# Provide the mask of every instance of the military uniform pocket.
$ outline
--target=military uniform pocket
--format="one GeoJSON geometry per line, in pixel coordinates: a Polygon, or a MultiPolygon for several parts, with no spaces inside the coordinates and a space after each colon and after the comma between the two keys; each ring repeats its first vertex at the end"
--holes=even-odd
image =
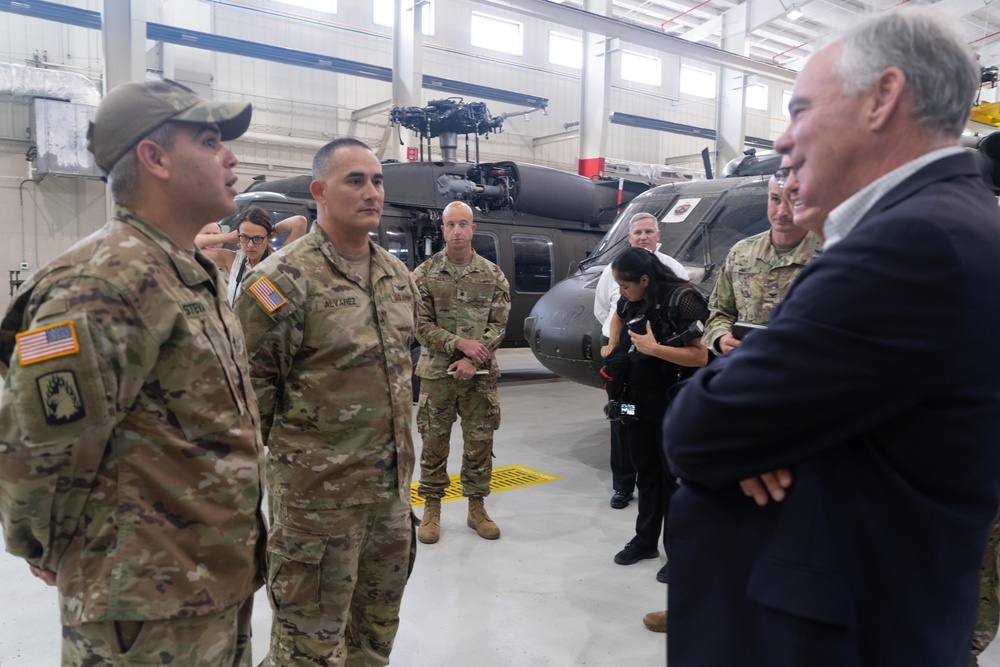
{"type": "Polygon", "coordinates": [[[321,564],[326,548],[326,536],[304,532],[277,523],[272,526],[267,542],[267,586],[272,602],[279,611],[304,616],[317,616],[320,612],[320,582],[321,564]]]}

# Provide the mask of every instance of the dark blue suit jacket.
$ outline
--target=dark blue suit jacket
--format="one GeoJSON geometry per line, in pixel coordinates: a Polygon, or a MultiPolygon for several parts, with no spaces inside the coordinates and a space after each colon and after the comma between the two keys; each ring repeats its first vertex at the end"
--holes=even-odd
{"type": "Polygon", "coordinates": [[[672,500],[669,528],[670,565],[668,659],[670,667],[825,667],[965,667],[970,646],[982,553],[997,507],[1000,488],[1000,355],[993,344],[1000,332],[1000,217],[996,199],[987,191],[969,154],[946,157],[921,170],[879,201],[850,234],[807,266],[770,320],[769,330],[751,333],[740,348],[698,373],[673,401],[664,423],[666,453],[672,470],[686,482],[672,500]],[[795,480],[784,502],[759,508],[739,491],[738,480],[790,466],[795,480]]]}

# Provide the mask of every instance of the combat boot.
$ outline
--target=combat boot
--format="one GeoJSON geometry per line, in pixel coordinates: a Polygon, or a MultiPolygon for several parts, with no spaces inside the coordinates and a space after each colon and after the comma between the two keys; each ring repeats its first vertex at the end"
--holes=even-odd
{"type": "Polygon", "coordinates": [[[440,498],[427,498],[423,515],[420,525],[417,531],[417,536],[419,541],[426,544],[430,544],[438,542],[440,535],[440,498]]]}
{"type": "Polygon", "coordinates": [[[498,539],[500,536],[500,530],[488,515],[484,506],[484,500],[482,496],[469,496],[469,510],[467,522],[468,526],[476,531],[479,536],[488,539],[498,539]]]}
{"type": "Polygon", "coordinates": [[[643,618],[644,625],[650,630],[654,632],[663,633],[667,632],[667,611],[659,611],[646,614],[643,618]]]}

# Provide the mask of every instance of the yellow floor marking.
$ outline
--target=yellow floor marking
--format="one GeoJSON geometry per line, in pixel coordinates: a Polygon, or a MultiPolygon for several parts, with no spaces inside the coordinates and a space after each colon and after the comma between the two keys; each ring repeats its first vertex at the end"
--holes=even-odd
{"type": "MultiPolygon", "coordinates": [[[[490,487],[491,493],[506,491],[545,483],[560,480],[561,477],[548,474],[517,464],[493,468],[490,487]]],[[[462,499],[460,474],[452,474],[450,478],[450,483],[441,502],[462,499]]],[[[417,495],[418,480],[411,483],[411,503],[415,507],[424,505],[424,499],[417,495]]],[[[415,471],[419,476],[419,468],[415,471]]]]}

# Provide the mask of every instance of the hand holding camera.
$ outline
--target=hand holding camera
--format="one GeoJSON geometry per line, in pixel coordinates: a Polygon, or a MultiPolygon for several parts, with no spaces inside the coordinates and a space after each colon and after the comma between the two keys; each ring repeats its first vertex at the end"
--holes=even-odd
{"type": "Polygon", "coordinates": [[[652,327],[648,320],[644,317],[638,317],[629,321],[627,325],[632,343],[630,354],[637,352],[644,355],[652,355],[655,347],[659,344],[652,331],[652,327]]]}

